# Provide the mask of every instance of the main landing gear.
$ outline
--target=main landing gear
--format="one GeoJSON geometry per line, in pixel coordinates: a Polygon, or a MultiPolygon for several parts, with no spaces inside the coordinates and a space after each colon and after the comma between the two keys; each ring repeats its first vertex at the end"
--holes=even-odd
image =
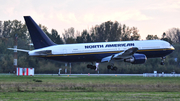
{"type": "MultiPolygon", "coordinates": [[[[88,64],[87,67],[88,68],[92,69],[96,71],[97,71],[99,63],[96,63],[96,66],[91,64],[88,64]]],[[[112,65],[108,65],[107,68],[107,69],[111,69],[112,70],[117,71],[118,68],[116,66],[112,65]]]]}
{"type": "Polygon", "coordinates": [[[108,65],[107,68],[107,69],[111,69],[112,70],[117,71],[117,67],[112,65],[108,65]]]}
{"type": "Polygon", "coordinates": [[[166,57],[161,57],[161,63],[159,64],[164,65],[164,61],[166,57]]]}
{"type": "Polygon", "coordinates": [[[94,69],[95,71],[96,67],[96,66],[89,64],[88,63],[87,68],[94,69]]]}
{"type": "Polygon", "coordinates": [[[87,68],[94,69],[96,71],[97,71],[99,64],[100,63],[96,63],[96,65],[95,66],[90,64],[87,65],[87,68]]]}

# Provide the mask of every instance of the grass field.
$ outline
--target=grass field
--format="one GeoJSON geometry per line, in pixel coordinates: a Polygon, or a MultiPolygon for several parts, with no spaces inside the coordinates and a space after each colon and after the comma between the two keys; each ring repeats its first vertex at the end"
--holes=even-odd
{"type": "Polygon", "coordinates": [[[15,100],[63,100],[67,101],[72,100],[78,100],[76,101],[83,100],[110,100],[108,101],[117,100],[138,100],[136,101],[143,100],[174,100],[176,101],[180,100],[180,78],[176,77],[141,77],[111,76],[68,76],[70,77],[65,76],[61,77],[55,76],[41,76],[27,77],[8,75],[0,75],[0,101],[15,100]]]}
{"type": "Polygon", "coordinates": [[[5,101],[10,100],[10,101],[25,100],[34,100],[41,101],[39,100],[52,101],[71,101],[69,100],[76,101],[95,101],[93,100],[100,101],[120,101],[124,100],[135,101],[142,101],[146,100],[151,101],[178,101],[180,100],[180,96],[179,92],[10,92],[6,93],[0,93],[0,99],[1,101],[5,101]]]}

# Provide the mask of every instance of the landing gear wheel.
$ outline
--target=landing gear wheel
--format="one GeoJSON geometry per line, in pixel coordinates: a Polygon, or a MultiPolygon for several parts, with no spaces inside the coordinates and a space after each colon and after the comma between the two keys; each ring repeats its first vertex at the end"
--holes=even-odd
{"type": "Polygon", "coordinates": [[[113,66],[109,65],[108,64],[107,69],[111,69],[111,67],[113,66]]]}
{"type": "Polygon", "coordinates": [[[162,57],[161,59],[161,63],[159,64],[164,65],[164,61],[166,58],[167,57],[162,57]]]}
{"type": "Polygon", "coordinates": [[[116,71],[117,71],[117,67],[115,66],[110,69],[116,71]]]}
{"type": "Polygon", "coordinates": [[[164,62],[159,63],[162,65],[164,65],[164,62]]]}
{"type": "Polygon", "coordinates": [[[162,59],[166,59],[166,57],[162,57],[162,59]]]}
{"type": "Polygon", "coordinates": [[[96,68],[97,67],[90,64],[89,65],[88,63],[87,68],[94,69],[95,71],[96,68]]]}
{"type": "Polygon", "coordinates": [[[114,71],[117,71],[117,67],[115,65],[113,68],[114,71]]]}
{"type": "Polygon", "coordinates": [[[91,68],[93,66],[89,64],[88,63],[87,68],[91,68]]]}
{"type": "Polygon", "coordinates": [[[107,69],[111,69],[112,70],[117,71],[117,67],[115,66],[109,65],[108,64],[107,69]]]}
{"type": "Polygon", "coordinates": [[[96,67],[97,66],[92,66],[91,70],[92,69],[94,69],[95,71],[96,67]]]}

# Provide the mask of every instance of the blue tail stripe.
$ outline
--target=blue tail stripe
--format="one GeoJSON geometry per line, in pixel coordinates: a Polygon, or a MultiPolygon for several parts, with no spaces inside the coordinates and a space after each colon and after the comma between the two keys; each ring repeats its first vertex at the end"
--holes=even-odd
{"type": "Polygon", "coordinates": [[[30,16],[24,16],[25,21],[31,37],[31,39],[33,43],[35,49],[37,49],[50,46],[55,45],[55,43],[51,41],[51,40],[41,29],[30,16]]]}

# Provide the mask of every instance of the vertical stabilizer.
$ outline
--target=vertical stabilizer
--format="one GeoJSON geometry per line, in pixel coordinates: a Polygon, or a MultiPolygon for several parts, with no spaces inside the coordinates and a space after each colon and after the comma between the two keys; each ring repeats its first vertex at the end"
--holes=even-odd
{"type": "Polygon", "coordinates": [[[37,49],[50,46],[55,45],[54,41],[53,43],[52,41],[41,29],[36,23],[30,16],[24,16],[25,21],[30,34],[31,38],[32,41],[35,49],[37,49]]]}

